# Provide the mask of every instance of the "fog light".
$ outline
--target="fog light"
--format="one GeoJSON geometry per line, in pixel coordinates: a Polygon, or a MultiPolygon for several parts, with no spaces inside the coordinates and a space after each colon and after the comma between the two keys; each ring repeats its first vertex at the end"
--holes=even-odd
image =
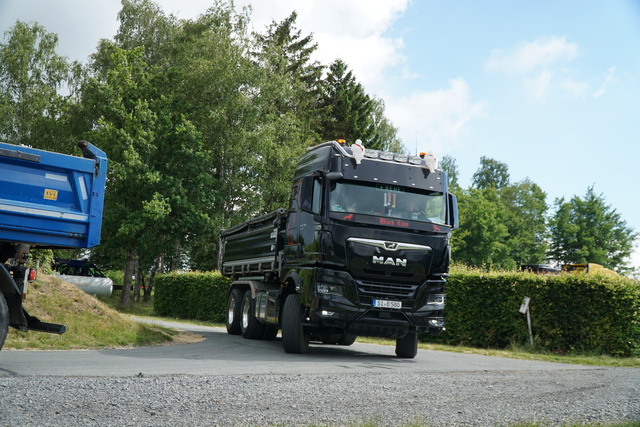
{"type": "Polygon", "coordinates": [[[444,327],[444,319],[442,318],[435,318],[433,319],[429,319],[428,322],[429,326],[433,327],[442,328],[444,327]]]}
{"type": "Polygon", "coordinates": [[[324,317],[332,317],[336,314],[334,312],[325,310],[322,310],[320,313],[321,316],[324,317]]]}

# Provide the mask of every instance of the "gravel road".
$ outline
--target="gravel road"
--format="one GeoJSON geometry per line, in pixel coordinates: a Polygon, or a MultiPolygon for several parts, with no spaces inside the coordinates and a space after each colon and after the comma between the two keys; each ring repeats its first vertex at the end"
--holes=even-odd
{"type": "Polygon", "coordinates": [[[640,420],[640,370],[618,368],[545,372],[534,371],[421,373],[317,374],[201,375],[114,377],[0,377],[0,425],[21,426],[203,426],[226,425],[251,426],[276,425],[341,425],[370,422],[376,425],[400,425],[414,423],[437,426],[452,425],[501,425],[517,422],[541,422],[550,425],[559,425],[571,422],[609,422],[625,420],[640,420]]]}
{"type": "Polygon", "coordinates": [[[634,421],[640,426],[640,369],[590,367],[421,350],[413,360],[394,358],[392,347],[358,343],[351,346],[312,346],[306,355],[285,354],[279,341],[246,340],[220,329],[176,324],[164,324],[200,334],[205,339],[193,344],[125,349],[81,351],[0,351],[0,426],[290,426],[305,425],[328,426],[358,425],[395,426],[414,424],[433,426],[491,426],[522,422],[537,422],[549,425],[576,423],[634,421]]]}

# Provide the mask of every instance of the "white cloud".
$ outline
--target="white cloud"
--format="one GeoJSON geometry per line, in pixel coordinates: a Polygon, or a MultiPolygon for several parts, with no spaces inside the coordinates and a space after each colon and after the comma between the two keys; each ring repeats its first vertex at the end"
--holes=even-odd
{"type": "MultiPolygon", "coordinates": [[[[328,64],[339,58],[345,61],[354,72],[356,78],[369,89],[382,83],[385,69],[404,61],[401,51],[405,47],[401,39],[388,37],[384,34],[391,26],[407,9],[410,0],[274,0],[267,2],[253,2],[251,19],[256,30],[262,32],[271,21],[279,22],[295,10],[298,14],[297,25],[303,36],[313,33],[314,41],[318,43],[317,59],[324,64],[328,64]]],[[[235,5],[240,6],[249,4],[250,0],[238,0],[235,5]]]]}
{"type": "Polygon", "coordinates": [[[559,63],[569,62],[576,58],[578,53],[578,48],[577,44],[568,42],[565,37],[552,36],[542,38],[529,42],[521,42],[514,48],[510,50],[506,50],[494,49],[486,65],[486,70],[514,74],[528,74],[543,69],[554,66],[559,63]]]}
{"type": "Polygon", "coordinates": [[[472,102],[470,89],[466,81],[460,78],[450,80],[448,88],[430,92],[415,92],[407,97],[387,100],[387,115],[400,130],[400,136],[408,150],[413,151],[417,142],[419,151],[432,151],[436,153],[443,153],[446,145],[455,144],[468,120],[485,115],[485,105],[481,102],[472,102]]]}
{"type": "Polygon", "coordinates": [[[588,83],[584,82],[577,81],[570,77],[568,77],[562,81],[561,86],[564,90],[576,97],[581,98],[587,95],[590,89],[588,83]]]}
{"type": "Polygon", "coordinates": [[[618,81],[614,74],[616,70],[615,67],[610,67],[607,71],[607,73],[604,80],[600,86],[591,96],[595,98],[598,98],[605,94],[609,86],[618,81]]]}
{"type": "Polygon", "coordinates": [[[552,81],[553,77],[553,73],[547,70],[542,70],[540,73],[533,76],[525,79],[524,84],[525,89],[533,99],[540,100],[544,99],[550,91],[552,81]]]}
{"type": "Polygon", "coordinates": [[[521,80],[522,86],[530,98],[538,101],[545,100],[552,92],[561,91],[572,96],[582,97],[589,91],[588,84],[577,80],[569,75],[573,72],[566,66],[577,58],[579,50],[576,43],[568,42],[565,37],[553,36],[549,37],[543,37],[533,41],[521,42],[513,48],[505,50],[494,49],[485,65],[485,70],[510,75],[521,80]]]}

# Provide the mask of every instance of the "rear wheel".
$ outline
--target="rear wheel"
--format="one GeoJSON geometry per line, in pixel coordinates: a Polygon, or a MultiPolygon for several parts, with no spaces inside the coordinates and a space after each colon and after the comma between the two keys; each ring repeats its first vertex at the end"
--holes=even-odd
{"type": "Polygon", "coordinates": [[[243,293],[242,289],[234,288],[229,295],[227,307],[226,327],[228,334],[235,335],[241,335],[241,308],[243,293]]]}
{"type": "Polygon", "coordinates": [[[3,294],[0,292],[0,349],[2,348],[5,342],[8,333],[9,321],[9,313],[7,304],[3,294]]]}
{"type": "Polygon", "coordinates": [[[255,301],[251,295],[251,290],[247,290],[242,298],[241,311],[241,332],[243,337],[249,339],[261,339],[264,333],[265,325],[259,322],[257,318],[254,316],[255,310],[255,301]]]}
{"type": "Polygon", "coordinates": [[[396,339],[396,347],[395,352],[398,358],[414,358],[417,354],[418,345],[417,332],[409,332],[404,337],[396,339]]]}
{"type": "Polygon", "coordinates": [[[301,354],[306,352],[309,346],[310,336],[309,332],[305,330],[302,321],[304,317],[304,309],[299,300],[298,294],[291,294],[287,296],[283,309],[282,320],[282,342],[285,352],[301,354]]]}

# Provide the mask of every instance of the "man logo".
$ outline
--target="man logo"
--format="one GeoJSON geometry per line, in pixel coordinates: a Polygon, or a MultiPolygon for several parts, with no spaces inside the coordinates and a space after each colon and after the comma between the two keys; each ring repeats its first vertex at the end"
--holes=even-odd
{"type": "Polygon", "coordinates": [[[397,258],[387,257],[385,260],[385,257],[381,256],[379,257],[374,255],[373,258],[373,264],[386,265],[402,267],[406,267],[407,265],[407,260],[405,259],[397,258]]]}

